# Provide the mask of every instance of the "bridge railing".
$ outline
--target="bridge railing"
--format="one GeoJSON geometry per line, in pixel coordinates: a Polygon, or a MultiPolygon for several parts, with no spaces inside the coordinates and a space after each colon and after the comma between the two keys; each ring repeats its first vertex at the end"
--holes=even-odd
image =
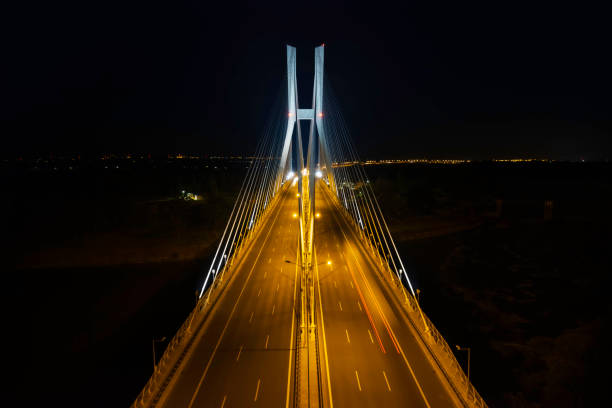
{"type": "Polygon", "coordinates": [[[352,216],[338,200],[337,196],[327,189],[323,188],[325,192],[356,232],[364,246],[368,248],[373,258],[379,261],[381,268],[388,272],[383,274],[384,279],[391,279],[392,286],[398,288],[407,310],[407,315],[425,345],[448,380],[451,386],[464,405],[469,407],[486,408],[487,404],[469,380],[448,344],[442,335],[422,310],[414,296],[410,293],[394,273],[387,259],[383,258],[380,253],[359,227],[352,216]]]}
{"type": "Polygon", "coordinates": [[[206,318],[216,300],[222,292],[225,272],[231,272],[234,263],[241,260],[240,256],[244,254],[245,250],[260,231],[265,222],[279,203],[279,198],[284,190],[280,190],[272,200],[265,211],[239,245],[219,273],[219,278],[214,281],[206,291],[204,296],[200,297],[196,305],[168,344],[153,373],[131,406],[133,408],[154,407],[160,400],[164,392],[173,379],[176,372],[188,353],[195,338],[194,334],[206,318]]]}

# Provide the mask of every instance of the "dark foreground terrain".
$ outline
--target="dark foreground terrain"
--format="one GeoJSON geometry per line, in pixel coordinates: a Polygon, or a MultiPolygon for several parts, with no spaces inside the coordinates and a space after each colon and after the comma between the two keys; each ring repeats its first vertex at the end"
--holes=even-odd
{"type": "MultiPolygon", "coordinates": [[[[152,371],[152,338],[171,337],[195,302],[194,294],[229,212],[245,168],[244,162],[200,160],[122,160],[111,162],[73,163],[72,169],[64,162],[44,163],[4,162],[2,180],[9,186],[9,199],[3,203],[9,233],[4,247],[4,340],[14,382],[6,399],[28,406],[129,406],[152,371]],[[180,198],[183,189],[201,196],[201,201],[186,201],[180,198]]],[[[612,341],[609,295],[611,262],[610,241],[612,194],[609,164],[547,163],[513,164],[480,163],[448,166],[372,166],[367,168],[406,263],[422,291],[420,295],[424,309],[450,343],[472,348],[471,378],[491,407],[569,407],[600,406],[606,389],[605,369],[611,360],[607,345],[612,341]]],[[[165,343],[157,343],[157,357],[162,353],[165,343]]],[[[466,363],[466,354],[458,353],[459,362],[466,363]]]]}

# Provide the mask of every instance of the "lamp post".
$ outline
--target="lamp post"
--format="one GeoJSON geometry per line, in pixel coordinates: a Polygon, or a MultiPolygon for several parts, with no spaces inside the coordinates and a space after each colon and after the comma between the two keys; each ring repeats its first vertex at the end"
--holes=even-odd
{"type": "Polygon", "coordinates": [[[153,368],[155,372],[156,364],[156,354],[155,343],[160,343],[166,341],[166,337],[165,336],[160,339],[155,339],[155,337],[152,341],[153,362],[153,368]]]}
{"type": "Polygon", "coordinates": [[[467,351],[468,360],[467,369],[467,373],[468,383],[470,380],[470,360],[471,348],[467,347],[461,347],[458,345],[456,345],[456,349],[459,351],[467,351]]]}

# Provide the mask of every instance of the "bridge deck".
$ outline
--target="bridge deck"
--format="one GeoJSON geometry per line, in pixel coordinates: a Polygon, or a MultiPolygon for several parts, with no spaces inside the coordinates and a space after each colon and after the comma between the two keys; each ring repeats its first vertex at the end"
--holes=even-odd
{"type": "Polygon", "coordinates": [[[446,407],[454,405],[440,379],[433,370],[418,342],[404,318],[399,304],[393,300],[380,277],[379,268],[373,265],[352,229],[335,207],[319,185],[316,196],[316,211],[322,214],[315,230],[316,255],[318,267],[316,272],[317,284],[316,292],[321,294],[320,313],[322,308],[333,404],[338,407],[374,406],[383,407],[446,407]]]}
{"type": "MultiPolygon", "coordinates": [[[[292,217],[297,211],[296,187],[292,187],[283,192],[278,206],[274,208],[240,264],[234,270],[232,279],[199,332],[187,360],[180,367],[159,405],[171,407],[232,407],[253,406],[274,407],[293,406],[293,392],[295,343],[291,336],[296,336],[299,297],[298,260],[299,218],[292,217]]],[[[445,387],[421,349],[398,304],[389,294],[388,288],[349,225],[318,186],[315,209],[320,213],[315,230],[315,290],[317,323],[319,328],[321,367],[331,386],[325,397],[337,407],[386,406],[434,407],[455,406],[445,387]]]]}
{"type": "Polygon", "coordinates": [[[282,193],[281,201],[266,222],[243,261],[233,272],[236,276],[229,284],[202,330],[189,358],[178,371],[176,380],[166,398],[161,401],[163,406],[176,407],[238,407],[256,405],[268,407],[282,407],[286,405],[289,373],[293,376],[293,369],[290,365],[290,349],[295,345],[291,340],[292,325],[296,324],[293,314],[297,272],[295,264],[288,264],[286,260],[296,263],[299,228],[298,218],[293,218],[293,213],[297,212],[296,188],[291,188],[282,193]]]}

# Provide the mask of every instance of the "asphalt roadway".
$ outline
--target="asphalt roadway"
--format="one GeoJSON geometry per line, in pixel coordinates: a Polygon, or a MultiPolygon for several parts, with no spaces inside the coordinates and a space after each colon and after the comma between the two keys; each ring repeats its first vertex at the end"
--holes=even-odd
{"type": "Polygon", "coordinates": [[[406,321],[400,305],[390,297],[388,284],[384,283],[380,276],[380,271],[366,255],[363,247],[354,231],[322,190],[325,186],[321,183],[317,186],[315,211],[319,213],[315,230],[315,291],[320,297],[317,313],[318,325],[324,333],[323,367],[328,373],[330,393],[328,397],[336,407],[449,407],[455,406],[441,380],[435,372],[406,321]]]}
{"type": "MultiPolygon", "coordinates": [[[[288,407],[293,405],[293,393],[295,346],[299,302],[298,249],[299,229],[297,187],[291,186],[281,194],[279,205],[275,207],[240,264],[236,268],[207,320],[199,331],[188,358],[181,365],[159,405],[167,407],[288,407]]],[[[326,187],[318,182],[315,207],[320,216],[315,219],[315,311],[320,342],[323,346],[320,352],[322,378],[328,384],[325,397],[332,407],[449,407],[455,405],[424,353],[397,302],[392,299],[378,269],[366,254],[353,230],[321,189],[326,187]]]]}
{"type": "Polygon", "coordinates": [[[235,278],[230,282],[201,331],[189,357],[181,366],[166,398],[161,399],[165,407],[242,407],[258,405],[264,407],[285,407],[292,398],[294,343],[297,322],[295,313],[296,307],[297,257],[299,226],[298,218],[293,216],[298,211],[297,188],[293,186],[281,193],[280,202],[266,222],[240,266],[234,269],[235,278]]]}

